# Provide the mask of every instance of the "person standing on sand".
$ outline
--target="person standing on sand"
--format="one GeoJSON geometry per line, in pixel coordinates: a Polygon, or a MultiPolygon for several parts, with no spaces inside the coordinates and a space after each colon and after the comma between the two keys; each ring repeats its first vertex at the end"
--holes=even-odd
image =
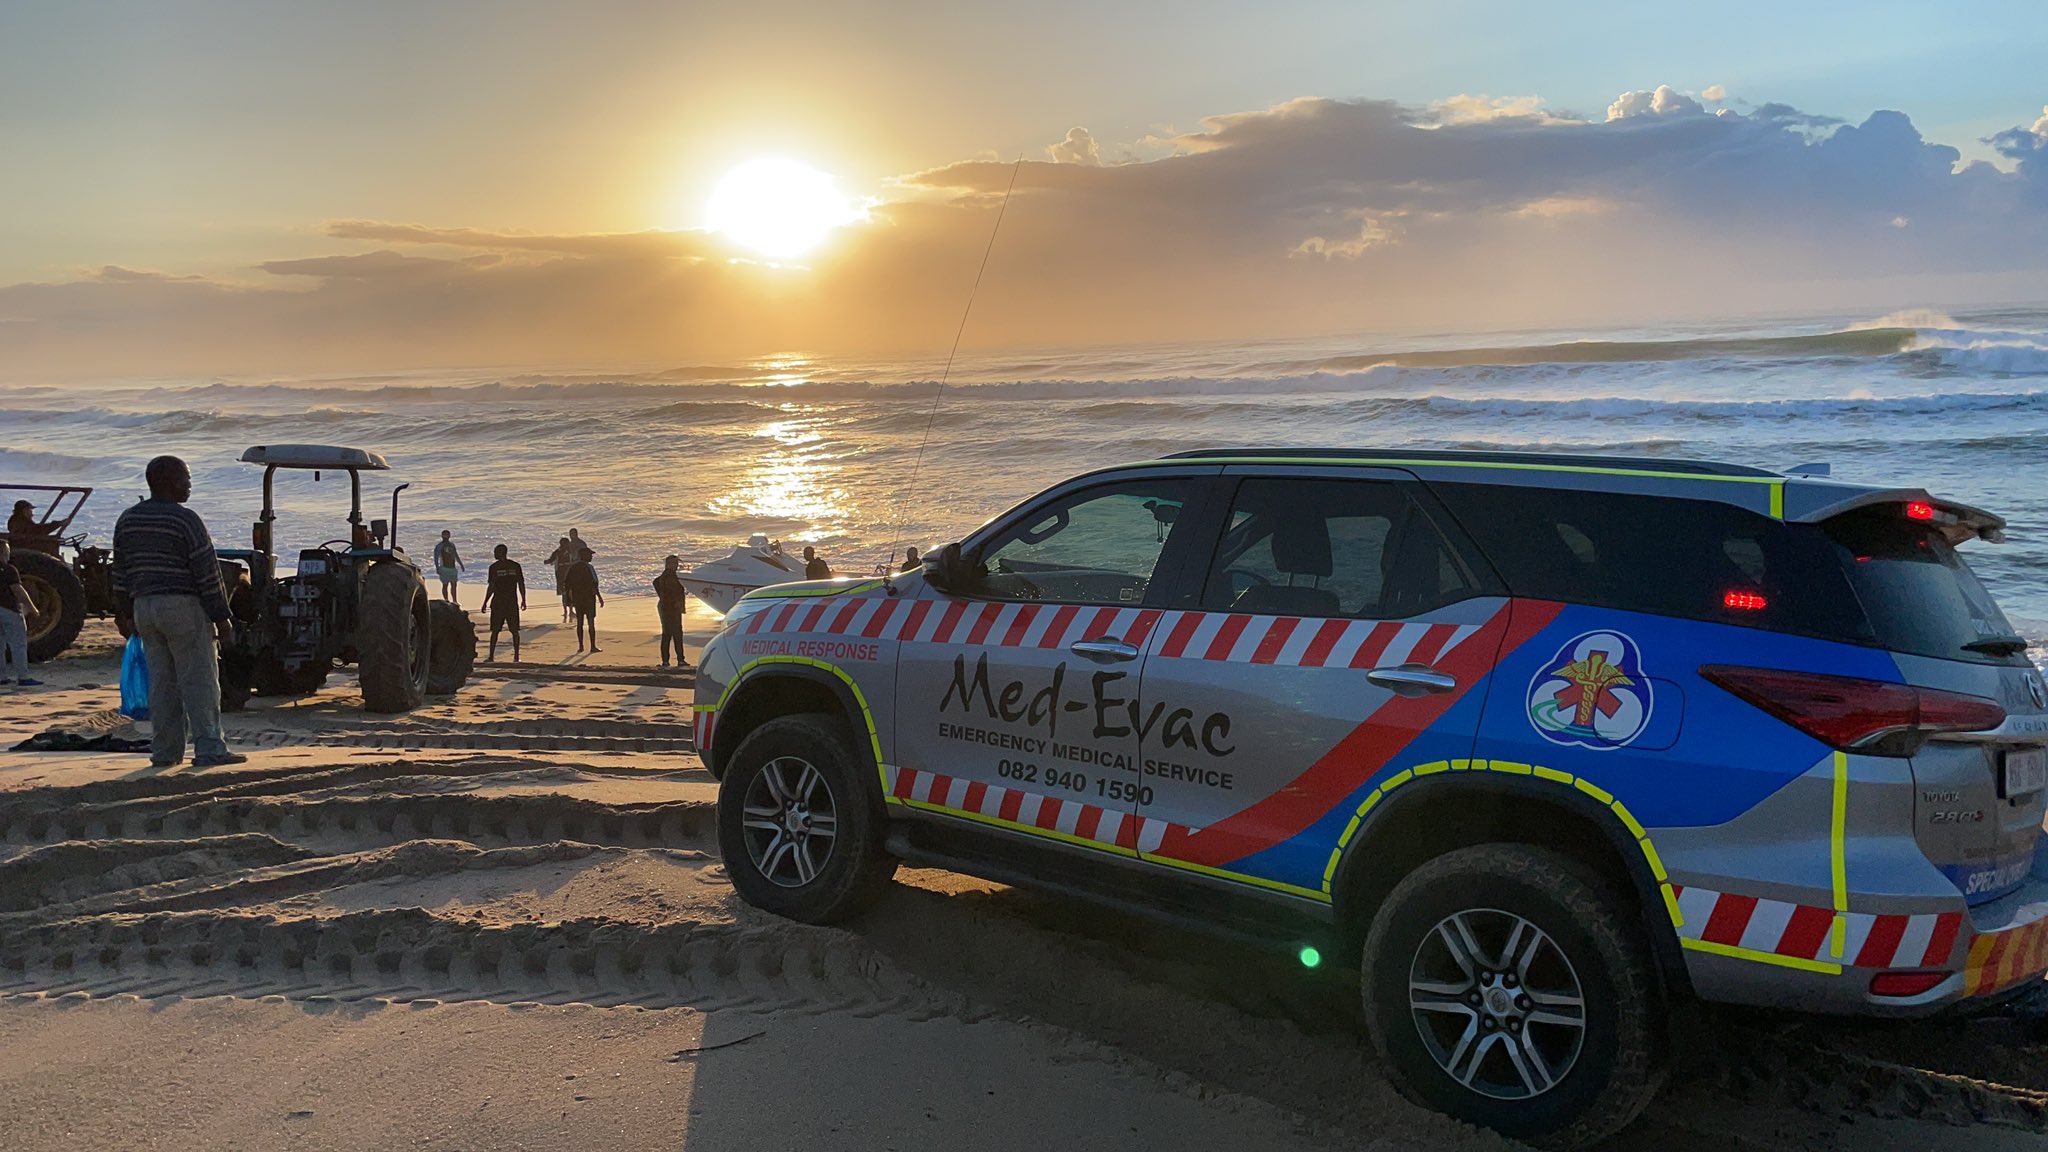
{"type": "Polygon", "coordinates": [[[595,629],[595,617],[597,609],[604,601],[593,565],[588,559],[578,559],[571,566],[565,577],[565,592],[576,618],[577,652],[583,652],[586,626],[588,630],[589,652],[594,653],[599,651],[595,629]]]}
{"type": "Polygon", "coordinates": [[[150,681],[151,764],[158,768],[170,767],[183,760],[187,727],[191,729],[195,769],[247,762],[247,757],[229,750],[221,734],[219,672],[216,645],[232,642],[232,621],[214,548],[201,518],[184,506],[191,496],[191,474],[183,460],[169,455],[153,458],[145,468],[151,496],[121,512],[113,531],[115,612],[121,633],[142,638],[150,681]]]}
{"type": "Polygon", "coordinates": [[[814,547],[806,545],[803,550],[803,557],[805,564],[805,579],[810,580],[819,580],[830,579],[832,574],[829,566],[822,558],[817,556],[814,547]]]}
{"type": "Polygon", "coordinates": [[[577,528],[570,528],[568,540],[571,549],[572,557],[586,561],[594,560],[594,552],[580,536],[577,528]]]}
{"type": "Polygon", "coordinates": [[[467,570],[452,540],[450,530],[442,530],[440,541],[435,545],[434,554],[435,564],[442,588],[442,598],[452,604],[458,604],[457,589],[460,573],[467,570]]]}
{"type": "Polygon", "coordinates": [[[28,650],[28,636],[31,628],[39,626],[41,617],[20,579],[18,571],[11,563],[11,548],[7,541],[0,540],[0,648],[5,648],[5,674],[0,676],[0,684],[9,682],[21,687],[40,687],[41,681],[29,677],[28,650]]]}
{"type": "Polygon", "coordinates": [[[557,547],[543,562],[550,565],[554,573],[555,585],[562,612],[562,622],[569,622],[571,612],[565,589],[566,574],[573,563],[576,555],[568,536],[559,538],[557,547]]]}
{"type": "Polygon", "coordinates": [[[488,610],[490,622],[490,641],[486,662],[494,662],[500,631],[508,627],[511,634],[512,659],[516,664],[520,659],[521,610],[526,607],[527,593],[521,566],[508,558],[508,546],[499,543],[494,550],[494,560],[487,570],[487,585],[481,609],[488,610]]]}
{"type": "Polygon", "coordinates": [[[686,609],[686,590],[678,574],[679,556],[672,554],[665,558],[663,572],[651,581],[658,597],[658,612],[662,629],[661,646],[661,668],[670,668],[671,643],[673,648],[675,667],[686,669],[688,665],[685,654],[682,620],[686,609]]]}

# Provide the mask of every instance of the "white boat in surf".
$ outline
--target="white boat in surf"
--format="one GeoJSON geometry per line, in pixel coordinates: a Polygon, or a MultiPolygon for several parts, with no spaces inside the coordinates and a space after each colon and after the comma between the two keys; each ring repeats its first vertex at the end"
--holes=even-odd
{"type": "Polygon", "coordinates": [[[784,555],[778,542],[771,542],[766,535],[756,533],[725,557],[708,562],[681,574],[681,581],[689,593],[720,614],[728,613],[746,593],[762,587],[802,580],[804,576],[800,560],[784,555]]]}

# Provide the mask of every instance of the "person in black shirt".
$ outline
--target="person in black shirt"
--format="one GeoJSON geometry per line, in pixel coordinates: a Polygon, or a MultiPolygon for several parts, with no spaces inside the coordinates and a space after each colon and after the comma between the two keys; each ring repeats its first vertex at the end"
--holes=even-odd
{"type": "Polygon", "coordinates": [[[29,629],[40,627],[41,617],[21,581],[17,570],[11,562],[11,548],[5,540],[0,540],[0,647],[6,650],[0,656],[4,661],[0,683],[12,682],[23,687],[38,687],[42,682],[29,676],[28,649],[29,629]]]}
{"type": "Polygon", "coordinates": [[[508,627],[511,633],[512,659],[516,664],[520,659],[521,609],[526,607],[527,594],[521,565],[509,559],[507,546],[499,543],[494,550],[495,559],[487,570],[487,585],[482,607],[489,610],[491,634],[486,662],[494,661],[500,632],[508,627]]]}
{"type": "Polygon", "coordinates": [[[564,592],[576,617],[577,651],[584,652],[584,634],[587,626],[589,641],[589,652],[599,652],[595,630],[595,616],[597,608],[604,602],[593,565],[588,559],[580,559],[571,565],[564,578],[564,592]]]}
{"type": "Polygon", "coordinates": [[[815,548],[811,546],[806,546],[803,550],[803,556],[805,563],[805,579],[810,580],[821,580],[831,578],[831,570],[826,561],[816,555],[815,548]]]}
{"type": "Polygon", "coordinates": [[[8,533],[15,536],[28,537],[51,535],[57,530],[54,524],[45,524],[37,518],[30,502],[26,500],[17,500],[13,506],[8,522],[7,529],[8,533]]]}
{"type": "Polygon", "coordinates": [[[682,619],[686,609],[686,591],[678,574],[679,556],[671,554],[665,558],[664,571],[651,582],[658,595],[658,610],[662,629],[661,648],[661,668],[670,667],[670,651],[673,644],[674,664],[681,669],[689,667],[685,655],[682,619]]]}

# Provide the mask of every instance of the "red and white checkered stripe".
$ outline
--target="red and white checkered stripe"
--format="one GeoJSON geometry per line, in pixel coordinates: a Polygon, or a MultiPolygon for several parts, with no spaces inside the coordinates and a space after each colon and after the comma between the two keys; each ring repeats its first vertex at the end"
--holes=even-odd
{"type": "Polygon", "coordinates": [[[1962,912],[1895,914],[1845,913],[1845,946],[1839,959],[1829,949],[1829,935],[1835,914],[1832,909],[1691,888],[1674,886],[1684,920],[1681,937],[1801,959],[1832,961],[1859,968],[1944,968],[1950,965],[1962,924],[1962,912]]]}
{"type": "Polygon", "coordinates": [[[1163,636],[1156,649],[1162,657],[1293,667],[1371,668],[1411,662],[1429,664],[1443,657],[1480,629],[1478,624],[1408,623],[1089,606],[903,599],[880,596],[793,601],[752,616],[742,628],[747,634],[791,632],[983,647],[1056,649],[1082,639],[1111,638],[1141,646],[1156,635],[1163,636]]]}
{"type": "MultiPolygon", "coordinates": [[[[1155,852],[1172,826],[1164,820],[1146,818],[1073,799],[1030,792],[1013,787],[970,781],[927,771],[896,766],[884,766],[884,776],[889,796],[952,811],[981,815],[1032,830],[1055,832],[1103,845],[1145,852],[1155,852]]],[[[1193,831],[1179,825],[1181,832],[1193,831]]]]}

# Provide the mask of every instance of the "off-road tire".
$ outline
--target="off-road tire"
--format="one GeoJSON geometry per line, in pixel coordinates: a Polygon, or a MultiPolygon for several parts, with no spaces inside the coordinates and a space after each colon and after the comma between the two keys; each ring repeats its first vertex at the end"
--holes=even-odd
{"type": "Polygon", "coordinates": [[[885,851],[886,820],[871,756],[860,754],[846,725],[834,716],[803,714],[775,718],[757,728],[734,751],[720,785],[717,819],[719,844],[729,878],[741,897],[758,908],[807,924],[829,924],[843,921],[868,907],[887,889],[899,862],[885,851]],[[813,879],[799,887],[782,886],[763,873],[750,852],[744,824],[746,799],[753,784],[770,763],[790,758],[815,766],[834,800],[837,828],[831,850],[813,879]]]}
{"type": "Polygon", "coordinates": [[[24,587],[42,615],[41,626],[30,630],[27,655],[30,662],[42,662],[57,656],[74,642],[85,620],[86,600],[84,587],[76,573],[56,557],[16,548],[12,560],[24,587]]]}
{"type": "Polygon", "coordinates": [[[1581,865],[1561,854],[1533,846],[1494,844],[1460,849],[1431,860],[1404,878],[1379,906],[1366,935],[1359,978],[1371,1040],[1397,1089],[1422,1106],[1548,1149],[1578,1148],[1599,1141],[1628,1125],[1652,1100],[1665,1078],[1664,1001],[1639,924],[1623,899],[1581,865]],[[1410,1004],[1410,969],[1438,925],[1457,913],[1480,911],[1518,916],[1548,935],[1569,962],[1583,989],[1585,1027],[1577,1058],[1547,1092],[1517,1100],[1496,1099],[1459,1083],[1430,1053],[1410,1004]]]}
{"type": "Polygon", "coordinates": [[[402,713],[420,706],[425,696],[429,670],[430,611],[425,585],[418,571],[403,563],[387,560],[376,563],[365,576],[360,598],[356,646],[359,680],[366,711],[381,713],[402,713]]]}
{"type": "Polygon", "coordinates": [[[429,695],[453,695],[465,684],[473,669],[476,659],[477,627],[468,611],[446,601],[436,599],[430,602],[430,620],[431,656],[426,690],[429,695]]]}

